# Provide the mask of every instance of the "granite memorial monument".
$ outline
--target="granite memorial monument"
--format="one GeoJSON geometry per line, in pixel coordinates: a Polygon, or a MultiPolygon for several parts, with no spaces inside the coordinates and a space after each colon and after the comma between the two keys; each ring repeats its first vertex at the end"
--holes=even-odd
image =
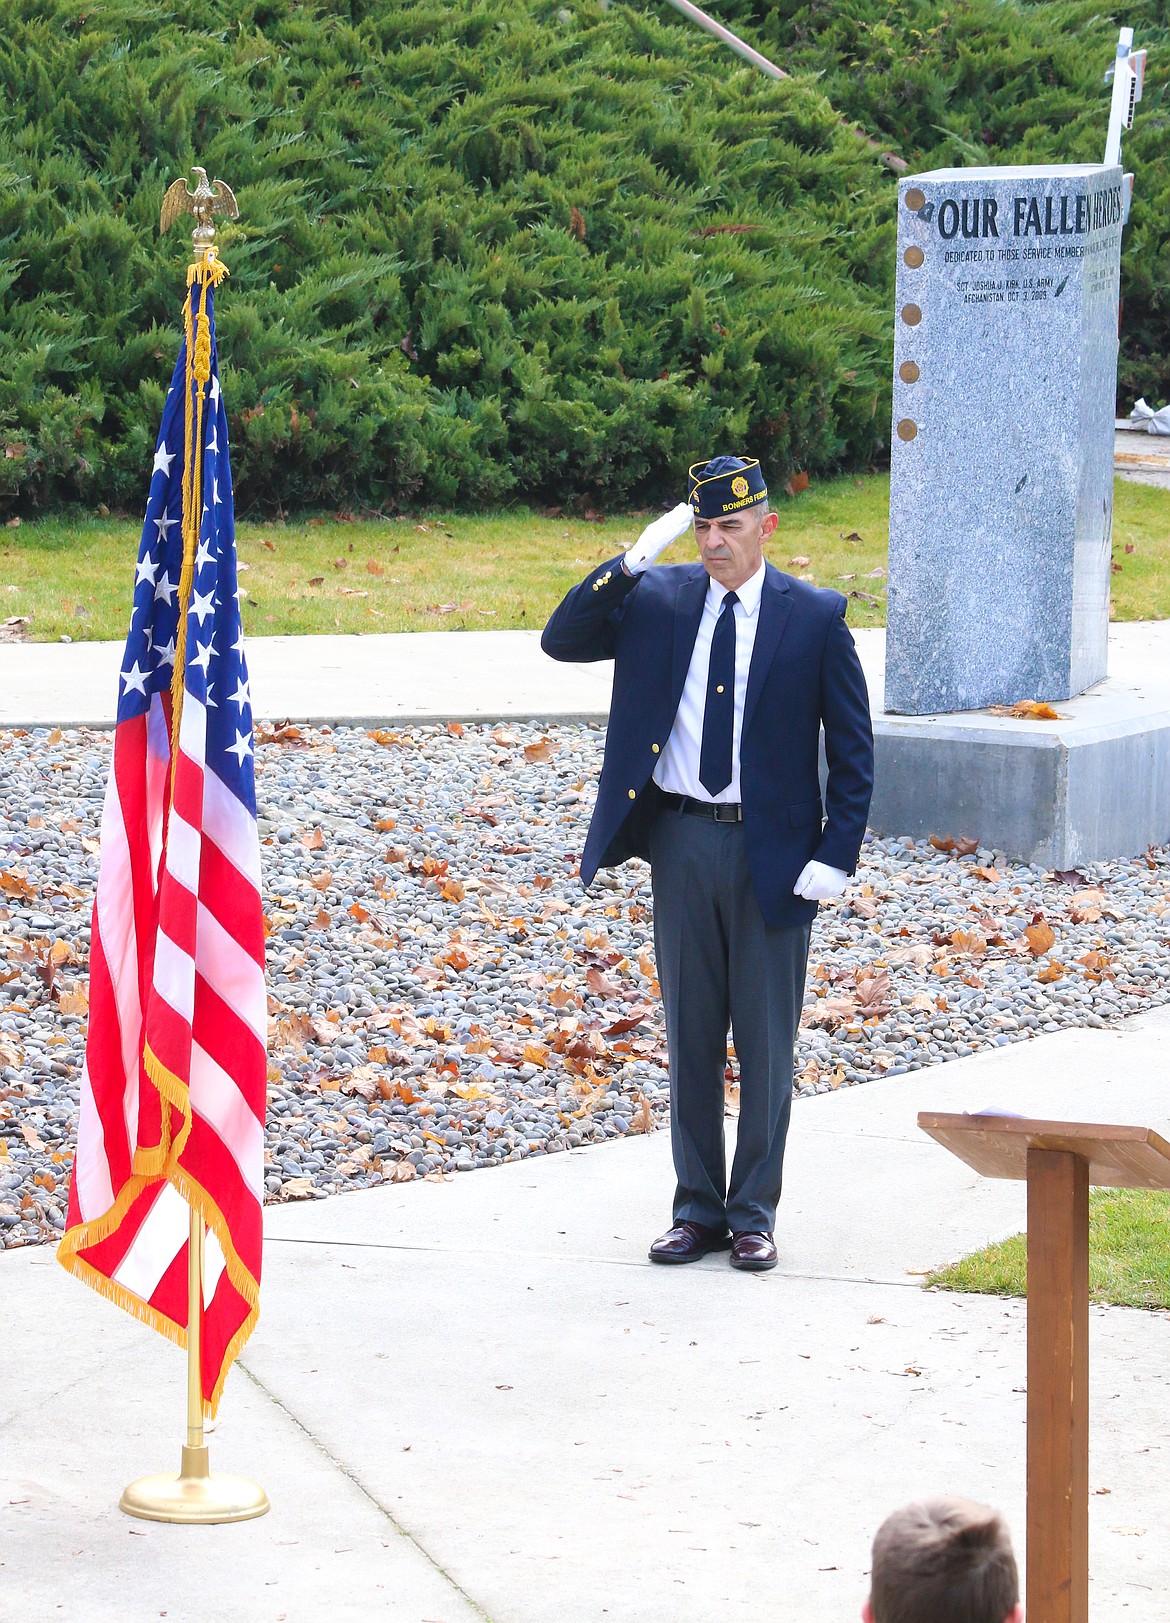
{"type": "Polygon", "coordinates": [[[1106,676],[1119,281],[1125,179],[1118,165],[948,169],[910,177],[900,183],[885,708],[896,713],[926,715],[1031,700],[1065,700],[1106,676]]]}

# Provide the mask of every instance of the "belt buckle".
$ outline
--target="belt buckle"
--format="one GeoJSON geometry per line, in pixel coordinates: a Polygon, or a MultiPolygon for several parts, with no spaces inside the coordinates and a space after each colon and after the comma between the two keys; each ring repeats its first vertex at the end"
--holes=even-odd
{"type": "Polygon", "coordinates": [[[740,821],[742,814],[740,806],[731,806],[725,803],[715,803],[713,810],[714,821],[721,823],[736,823],[740,821]]]}

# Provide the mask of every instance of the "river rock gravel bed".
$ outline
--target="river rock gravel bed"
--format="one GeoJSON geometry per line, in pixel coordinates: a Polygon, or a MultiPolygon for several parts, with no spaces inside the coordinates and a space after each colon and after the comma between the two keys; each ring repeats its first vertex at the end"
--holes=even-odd
{"type": "MultiPolygon", "coordinates": [[[[433,1179],[661,1127],[669,1107],[665,1044],[653,955],[649,870],[637,863],[601,876],[588,896],[576,878],[605,738],[598,725],[257,729],[257,777],[269,959],[270,1064],[265,1176],[269,1200],[312,1198],[392,1180],[433,1179]]],[[[1164,849],[1059,875],[1016,863],[943,829],[937,843],[870,839],[848,897],[822,910],[815,928],[795,1087],[798,1097],[892,1075],[1071,1026],[1102,1026],[1166,1000],[1170,986],[1170,855],[1164,849]]],[[[0,1248],[54,1240],[63,1228],[86,1024],[90,915],[110,739],[108,732],[0,732],[0,1248]]],[[[728,1112],[737,1100],[733,1054],[728,1073],[728,1112]]]]}

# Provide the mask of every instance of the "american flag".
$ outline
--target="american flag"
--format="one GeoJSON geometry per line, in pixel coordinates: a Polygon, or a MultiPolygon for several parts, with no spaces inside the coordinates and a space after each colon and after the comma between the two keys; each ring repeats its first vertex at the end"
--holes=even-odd
{"type": "Polygon", "coordinates": [[[103,811],[100,869],[92,925],[89,1029],[81,1090],[81,1111],[66,1230],[57,1255],[67,1268],[172,1339],[185,1342],[188,1314],[187,1256],[191,1205],[207,1221],[203,1289],[202,1386],[205,1411],[214,1414],[227,1371],[257,1318],[262,1242],[263,1134],[266,1088],[266,998],[251,706],[240,616],[227,427],[218,374],[210,280],[196,278],[189,295],[187,330],[161,420],[137,565],[131,624],[121,668],[113,760],[103,811]],[[191,511],[187,579],[184,575],[184,496],[191,511]],[[173,701],[179,708],[177,749],[172,750],[173,701]],[[188,468],[188,430],[199,467],[188,468]],[[204,379],[198,374],[201,326],[204,379]]]}

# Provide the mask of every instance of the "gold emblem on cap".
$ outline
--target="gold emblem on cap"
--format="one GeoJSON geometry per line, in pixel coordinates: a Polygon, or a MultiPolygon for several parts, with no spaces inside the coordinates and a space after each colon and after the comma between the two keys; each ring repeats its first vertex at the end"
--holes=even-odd
{"type": "Polygon", "coordinates": [[[741,476],[738,476],[732,480],[731,488],[735,496],[742,497],[748,494],[749,488],[748,481],[741,476]]]}

